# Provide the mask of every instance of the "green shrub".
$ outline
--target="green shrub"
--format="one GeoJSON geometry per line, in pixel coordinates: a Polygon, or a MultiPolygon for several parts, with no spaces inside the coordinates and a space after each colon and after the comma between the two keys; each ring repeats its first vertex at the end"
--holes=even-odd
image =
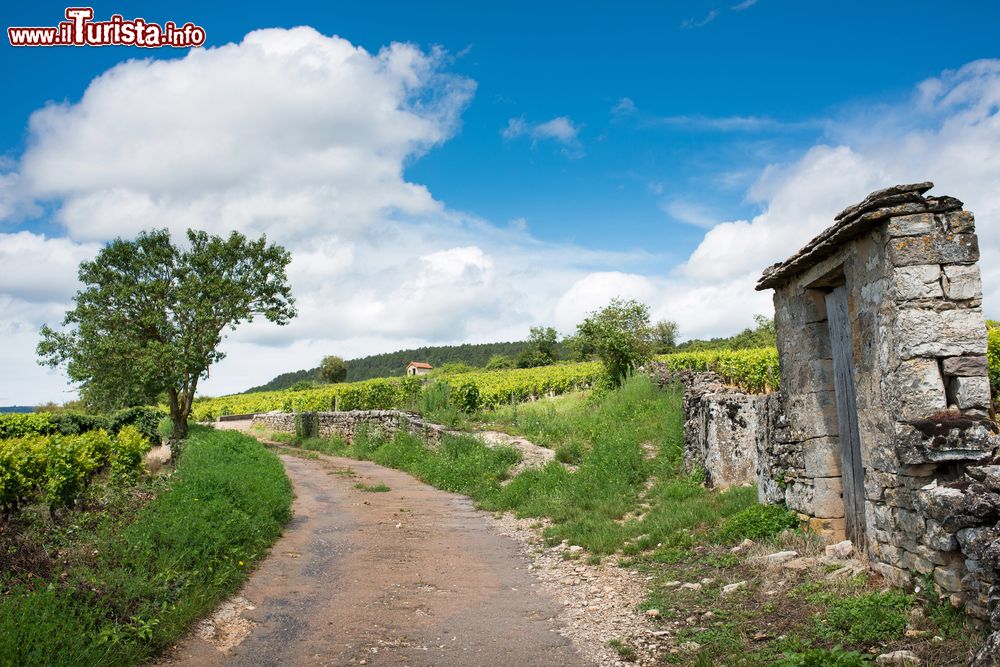
{"type": "Polygon", "coordinates": [[[317,414],[312,412],[301,412],[296,414],[294,418],[296,437],[300,439],[306,439],[315,437],[319,435],[319,419],[317,414]]]}
{"type": "Polygon", "coordinates": [[[158,445],[160,441],[160,431],[159,427],[161,420],[167,416],[163,410],[149,406],[139,406],[122,409],[109,416],[111,433],[118,433],[124,426],[133,426],[151,445],[158,445]]]}
{"type": "Polygon", "coordinates": [[[55,432],[55,428],[51,425],[49,413],[9,413],[0,415],[0,439],[17,438],[32,435],[45,435],[55,432]]]}
{"type": "Polygon", "coordinates": [[[898,639],[905,629],[908,621],[908,613],[914,602],[913,596],[896,591],[868,593],[847,598],[831,593],[822,593],[815,595],[810,599],[827,604],[825,615],[815,617],[818,633],[823,637],[829,639],[845,639],[852,643],[868,643],[892,641],[898,639]]]}
{"type": "Polygon", "coordinates": [[[729,517],[718,530],[718,539],[725,541],[737,541],[745,539],[762,539],[776,535],[786,530],[798,527],[799,521],[795,513],[790,511],[782,505],[764,505],[758,504],[749,507],[729,517]]]}
{"type": "Polygon", "coordinates": [[[802,652],[786,653],[782,659],[775,663],[775,667],[864,667],[871,664],[870,660],[862,654],[854,651],[844,651],[840,646],[832,649],[818,648],[808,649],[802,652]]]}
{"type": "Polygon", "coordinates": [[[453,392],[453,400],[456,406],[464,412],[469,413],[475,412],[480,407],[480,394],[477,386],[470,382],[465,382],[458,385],[453,392]]]}

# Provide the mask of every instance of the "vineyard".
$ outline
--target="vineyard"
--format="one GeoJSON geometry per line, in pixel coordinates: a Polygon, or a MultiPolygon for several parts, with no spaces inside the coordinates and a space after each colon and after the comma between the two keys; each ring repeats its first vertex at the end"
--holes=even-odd
{"type": "Polygon", "coordinates": [[[122,482],[131,479],[138,472],[143,456],[158,439],[157,426],[162,414],[155,409],[138,407],[123,410],[108,416],[100,416],[70,413],[48,413],[8,414],[0,416],[0,510],[5,516],[32,502],[43,501],[53,510],[60,507],[72,506],[93,475],[104,469],[109,469],[112,482],[122,482]]]}
{"type": "Polygon", "coordinates": [[[113,481],[125,481],[137,472],[144,454],[150,447],[150,442],[133,426],[125,426],[113,437],[104,428],[77,435],[30,435],[0,440],[0,508],[6,515],[35,500],[43,500],[52,509],[71,506],[96,472],[108,466],[113,481]]]}
{"type": "MultiPolygon", "coordinates": [[[[297,391],[288,390],[235,395],[196,400],[192,412],[193,418],[199,421],[212,420],[224,415],[269,412],[388,409],[393,408],[414,409],[424,387],[422,380],[414,377],[373,379],[360,382],[335,384],[297,391]]],[[[601,365],[594,362],[523,369],[469,372],[439,377],[450,385],[453,394],[467,410],[488,409],[591,386],[602,374],[601,365]]]]}
{"type": "MultiPolygon", "coordinates": [[[[351,383],[334,384],[296,391],[288,390],[242,394],[196,400],[193,409],[193,418],[199,421],[214,420],[221,416],[279,411],[285,412],[381,409],[414,409],[426,386],[419,377],[375,379],[351,383]]],[[[468,372],[436,377],[450,386],[452,397],[463,410],[490,409],[593,386],[604,372],[597,361],[522,369],[468,372]]],[[[657,357],[675,370],[713,370],[735,385],[753,393],[777,389],[779,376],[777,354],[774,348],[744,350],[723,350],[679,353],[657,357]]]]}
{"type": "Polygon", "coordinates": [[[778,354],[775,347],[737,350],[716,350],[692,352],[683,352],[660,356],[656,359],[675,371],[712,371],[718,374],[729,383],[751,393],[762,393],[778,389],[780,381],[778,354]]]}

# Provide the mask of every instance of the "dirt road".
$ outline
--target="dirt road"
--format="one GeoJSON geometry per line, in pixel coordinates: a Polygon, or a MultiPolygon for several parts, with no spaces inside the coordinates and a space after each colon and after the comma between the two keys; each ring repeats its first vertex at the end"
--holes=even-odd
{"type": "Polygon", "coordinates": [[[542,593],[513,541],[490,530],[487,516],[475,510],[467,498],[425,486],[406,474],[370,463],[325,456],[314,460],[281,455],[295,490],[294,519],[237,597],[160,662],[169,665],[295,665],[574,666],[589,664],[575,653],[568,641],[555,631],[556,605],[542,593]],[[356,484],[389,486],[389,492],[375,492],[356,489],[356,484]]]}

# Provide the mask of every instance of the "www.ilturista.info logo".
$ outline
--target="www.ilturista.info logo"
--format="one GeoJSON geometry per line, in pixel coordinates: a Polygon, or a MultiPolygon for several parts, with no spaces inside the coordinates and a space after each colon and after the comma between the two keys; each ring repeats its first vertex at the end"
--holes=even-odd
{"type": "Polygon", "coordinates": [[[65,10],[66,21],[61,21],[56,27],[7,27],[10,44],[15,47],[84,46],[136,46],[146,48],[171,47],[182,48],[203,46],[207,34],[204,29],[190,22],[178,27],[175,22],[169,21],[162,25],[149,22],[142,18],[127,20],[118,14],[112,15],[109,21],[93,21],[94,11],[89,7],[70,7],[65,10]]]}

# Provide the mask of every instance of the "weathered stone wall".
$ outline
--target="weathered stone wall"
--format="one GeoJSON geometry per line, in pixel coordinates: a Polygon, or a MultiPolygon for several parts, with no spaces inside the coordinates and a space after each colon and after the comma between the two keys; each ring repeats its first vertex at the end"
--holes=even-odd
{"type": "Polygon", "coordinates": [[[661,387],[676,382],[684,385],[683,408],[685,417],[683,461],[687,472],[703,471],[707,486],[722,489],[734,486],[755,484],[757,479],[758,440],[764,438],[768,395],[749,394],[728,385],[714,372],[673,372],[664,363],[651,362],[645,369],[661,387]]]}
{"type": "MultiPolygon", "coordinates": [[[[437,442],[445,429],[438,424],[426,424],[420,415],[393,410],[322,412],[314,413],[317,417],[319,436],[324,437],[342,437],[350,444],[360,428],[377,428],[390,437],[402,431],[417,435],[426,436],[430,442],[437,442]]],[[[261,426],[271,431],[291,433],[296,433],[295,413],[270,412],[254,415],[251,426],[261,426]]]]}
{"type": "Polygon", "coordinates": [[[757,437],[761,426],[762,405],[766,398],[762,395],[751,395],[726,385],[718,375],[709,372],[694,374],[685,386],[684,399],[684,463],[687,471],[704,470],[706,486],[723,489],[734,486],[755,484],[757,470],[757,437]]]}
{"type": "Polygon", "coordinates": [[[993,579],[981,562],[982,527],[995,525],[1000,496],[967,475],[988,475],[975,464],[991,459],[1000,443],[995,422],[988,415],[991,400],[986,364],[986,329],[981,307],[978,246],[972,216],[952,197],[924,197],[930,183],[881,190],[838,216],[838,221],[791,259],[766,271],[758,288],[773,288],[783,393],[772,406],[758,452],[760,495],[769,502],[783,500],[793,509],[825,521],[831,534],[843,529],[842,456],[825,296],[837,284],[847,288],[853,371],[864,483],[864,545],[875,569],[894,582],[906,585],[919,576],[930,576],[955,605],[964,604],[972,614],[985,619],[988,594],[984,587],[993,579]],[[983,498],[998,500],[992,510],[983,498]]]}

